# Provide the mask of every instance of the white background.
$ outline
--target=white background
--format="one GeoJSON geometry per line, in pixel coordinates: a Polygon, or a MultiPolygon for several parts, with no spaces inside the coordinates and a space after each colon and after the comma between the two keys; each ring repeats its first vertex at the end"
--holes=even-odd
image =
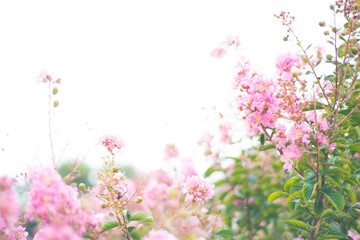
{"type": "Polygon", "coordinates": [[[294,28],[304,44],[325,44],[318,21],[331,19],[330,1],[259,0],[255,1],[233,0],[211,1],[189,0],[89,1],[67,0],[57,1],[0,1],[0,175],[7,174],[13,175],[41,165],[51,164],[48,137],[48,90],[46,85],[37,82],[38,73],[45,68],[54,78],[62,78],[58,96],[60,104],[54,115],[53,130],[56,156],[60,159],[85,158],[85,162],[95,166],[101,166],[98,139],[104,135],[109,134],[121,137],[127,143],[121,160],[125,163],[132,163],[143,171],[147,171],[163,164],[163,151],[166,143],[174,143],[179,146],[181,156],[193,158],[201,172],[202,163],[201,151],[195,143],[206,128],[203,124],[206,115],[202,109],[216,106],[220,109],[231,101],[231,87],[234,61],[225,58],[220,60],[210,56],[211,51],[229,35],[239,35],[244,55],[262,70],[271,75],[276,57],[281,53],[297,50],[295,39],[283,43],[282,38],[287,34],[286,30],[272,14],[289,9],[296,17],[294,28]]]}

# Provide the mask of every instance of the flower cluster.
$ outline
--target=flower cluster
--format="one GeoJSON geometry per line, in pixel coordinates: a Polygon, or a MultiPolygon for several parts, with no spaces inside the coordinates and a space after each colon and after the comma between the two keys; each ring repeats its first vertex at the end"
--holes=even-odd
{"type": "Polygon", "coordinates": [[[148,233],[143,239],[146,240],[177,240],[177,238],[173,235],[166,231],[162,229],[158,229],[160,230],[153,230],[148,233]]]}
{"type": "Polygon", "coordinates": [[[198,202],[203,203],[208,200],[212,198],[214,194],[214,185],[210,185],[205,179],[199,176],[192,176],[186,178],[182,186],[182,190],[185,195],[186,193],[186,196],[185,201],[190,204],[198,202]]]}
{"type": "Polygon", "coordinates": [[[102,229],[98,227],[99,220],[93,211],[88,210],[88,211],[82,209],[80,201],[78,198],[78,192],[76,188],[70,186],[63,182],[61,176],[52,168],[43,167],[36,170],[31,171],[28,178],[31,180],[29,196],[29,202],[26,209],[26,218],[30,220],[34,219],[35,217],[41,219],[43,224],[44,232],[40,231],[37,233],[41,236],[47,232],[52,231],[55,229],[70,229],[75,235],[79,237],[89,229],[97,230],[98,234],[102,229]]]}
{"type": "Polygon", "coordinates": [[[106,136],[101,140],[101,144],[106,147],[109,152],[113,155],[115,155],[115,149],[117,149],[119,150],[125,146],[122,140],[113,136],[106,136]]]}
{"type": "Polygon", "coordinates": [[[16,197],[14,192],[12,188],[13,183],[15,182],[14,179],[7,177],[1,177],[0,180],[0,238],[6,240],[14,240],[12,239],[21,240],[25,240],[28,234],[22,226],[18,226],[18,219],[20,215],[20,209],[16,202],[16,197]]]}

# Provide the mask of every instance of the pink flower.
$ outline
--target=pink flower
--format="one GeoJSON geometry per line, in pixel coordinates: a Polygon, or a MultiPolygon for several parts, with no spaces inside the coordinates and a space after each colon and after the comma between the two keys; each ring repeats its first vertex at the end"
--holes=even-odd
{"type": "Polygon", "coordinates": [[[330,128],[329,127],[327,119],[323,118],[325,119],[322,119],[320,124],[320,128],[322,131],[326,131],[330,128]]]}
{"type": "Polygon", "coordinates": [[[354,240],[359,240],[359,239],[358,235],[356,235],[350,231],[348,231],[348,236],[352,238],[354,240]]]}
{"type": "Polygon", "coordinates": [[[354,156],[355,158],[359,158],[360,156],[360,154],[359,153],[355,153],[354,156]]]}
{"type": "Polygon", "coordinates": [[[294,240],[305,240],[303,238],[297,237],[299,238],[295,238],[294,240]]]}
{"type": "Polygon", "coordinates": [[[329,150],[329,151],[333,151],[335,149],[336,145],[336,143],[332,143],[331,145],[330,143],[329,150]]]}
{"type": "Polygon", "coordinates": [[[229,130],[230,130],[232,126],[230,122],[224,122],[220,124],[221,141],[225,143],[229,143],[231,142],[231,138],[229,134],[229,130]]]}
{"type": "Polygon", "coordinates": [[[54,225],[50,224],[51,225],[46,224],[35,234],[34,239],[35,240],[65,240],[63,239],[70,240],[81,240],[82,238],[70,227],[65,225],[65,226],[54,225]]]}
{"type": "Polygon", "coordinates": [[[54,225],[58,225],[58,228],[71,228],[79,235],[83,234],[86,230],[86,227],[96,227],[91,224],[95,216],[93,211],[86,211],[81,208],[81,204],[78,198],[78,193],[77,189],[64,183],[59,173],[57,173],[55,169],[51,168],[42,167],[36,170],[32,170],[29,175],[29,180],[31,180],[29,196],[29,202],[26,208],[26,218],[31,220],[35,217],[40,218],[45,225],[50,224],[53,230],[54,225]]]}
{"type": "Polygon", "coordinates": [[[191,177],[187,177],[184,182],[182,186],[182,192],[187,195],[186,196],[185,201],[189,203],[201,202],[202,203],[212,198],[214,194],[214,185],[210,185],[205,179],[199,176],[193,176],[191,177]]]}
{"type": "Polygon", "coordinates": [[[222,47],[217,47],[219,48],[215,48],[211,53],[211,56],[215,57],[220,58],[224,56],[225,56],[226,52],[226,50],[222,47]]]}
{"type": "Polygon", "coordinates": [[[148,233],[143,239],[144,240],[177,240],[177,238],[173,235],[166,231],[162,229],[158,229],[160,230],[153,230],[148,233]]]}
{"type": "Polygon", "coordinates": [[[266,225],[265,221],[261,221],[259,224],[260,227],[262,227],[266,225]]]}
{"type": "Polygon", "coordinates": [[[175,145],[173,144],[167,144],[165,148],[165,153],[164,160],[168,160],[172,158],[177,158],[179,155],[179,151],[175,145]]]}
{"type": "Polygon", "coordinates": [[[114,149],[118,149],[119,150],[125,146],[122,140],[113,136],[106,136],[101,140],[101,144],[107,148],[109,152],[113,155],[115,155],[114,149]]]}
{"type": "Polygon", "coordinates": [[[0,232],[5,229],[8,228],[10,229],[14,228],[18,221],[18,218],[20,214],[20,209],[17,204],[16,201],[16,196],[12,188],[12,186],[15,181],[14,179],[5,176],[0,178],[0,232]]]}

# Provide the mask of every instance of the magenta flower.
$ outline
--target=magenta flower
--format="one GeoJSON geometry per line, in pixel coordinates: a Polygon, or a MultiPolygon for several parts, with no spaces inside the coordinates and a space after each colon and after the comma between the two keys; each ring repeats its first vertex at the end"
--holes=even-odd
{"type": "Polygon", "coordinates": [[[148,233],[143,239],[144,240],[177,240],[177,238],[173,235],[166,231],[162,229],[158,229],[160,230],[153,230],[148,233]]]}
{"type": "Polygon", "coordinates": [[[186,196],[185,201],[188,203],[193,203],[198,202],[203,203],[208,200],[212,198],[214,194],[214,185],[210,185],[205,179],[199,176],[192,176],[186,178],[185,181],[182,186],[182,192],[187,195],[186,196]]]}

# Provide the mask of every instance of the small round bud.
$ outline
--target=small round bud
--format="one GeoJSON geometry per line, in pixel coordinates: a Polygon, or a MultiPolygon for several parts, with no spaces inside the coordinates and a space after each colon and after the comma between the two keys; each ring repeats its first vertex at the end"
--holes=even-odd
{"type": "Polygon", "coordinates": [[[331,4],[330,7],[331,10],[334,10],[334,5],[331,4]]]}
{"type": "Polygon", "coordinates": [[[288,41],[288,37],[284,37],[283,40],[284,41],[288,41]]]}
{"type": "Polygon", "coordinates": [[[81,190],[85,190],[86,188],[85,184],[84,183],[80,183],[79,186],[79,187],[81,190]]]}
{"type": "Polygon", "coordinates": [[[332,57],[329,53],[327,56],[326,54],[326,59],[330,61],[331,59],[332,61],[332,57]]]}
{"type": "Polygon", "coordinates": [[[143,198],[139,196],[137,196],[135,200],[136,203],[141,203],[143,200],[143,198]]]}
{"type": "Polygon", "coordinates": [[[322,22],[319,22],[319,26],[322,27],[324,27],[326,25],[324,21],[320,21],[322,22]]]}
{"type": "Polygon", "coordinates": [[[113,167],[112,169],[112,173],[113,172],[115,173],[119,171],[119,168],[117,167],[113,167]]]}
{"type": "Polygon", "coordinates": [[[59,106],[59,101],[57,100],[55,101],[54,101],[53,105],[55,108],[59,106]]]}
{"type": "Polygon", "coordinates": [[[329,31],[324,31],[324,35],[327,35],[325,36],[329,35],[329,31]]]}
{"type": "Polygon", "coordinates": [[[58,88],[56,87],[54,87],[52,91],[53,95],[56,95],[58,92],[58,88]]]}
{"type": "Polygon", "coordinates": [[[293,72],[292,74],[296,79],[298,76],[299,75],[295,72],[293,72]]]}
{"type": "Polygon", "coordinates": [[[105,209],[107,206],[106,204],[101,204],[101,208],[105,209]]]}

